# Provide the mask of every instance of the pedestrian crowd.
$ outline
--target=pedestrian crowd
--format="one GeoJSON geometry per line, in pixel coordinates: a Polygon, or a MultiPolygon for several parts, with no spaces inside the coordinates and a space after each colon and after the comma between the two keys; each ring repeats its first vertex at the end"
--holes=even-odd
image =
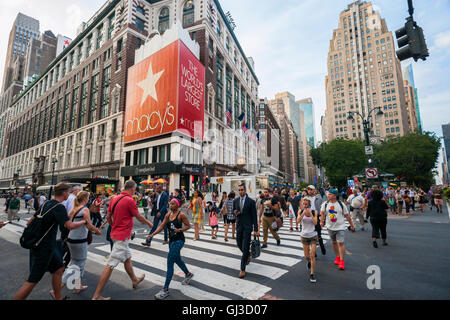
{"type": "Polygon", "coordinates": [[[205,201],[205,195],[196,189],[190,199],[184,190],[177,190],[169,195],[160,184],[153,190],[140,194],[136,192],[137,184],[131,180],[125,183],[123,192],[109,194],[105,193],[95,194],[83,191],[81,187],[60,183],[54,189],[54,198],[48,199],[42,194],[11,194],[7,196],[5,210],[8,214],[8,221],[0,223],[0,227],[19,219],[18,214],[23,197],[28,213],[34,212],[21,239],[22,246],[30,250],[30,276],[16,294],[15,299],[26,299],[47,271],[52,274],[52,284],[51,297],[56,300],[62,299],[62,288],[72,281],[74,273],[78,274],[73,291],[76,294],[87,289],[82,283],[89,248],[93,234],[101,236],[107,224],[106,237],[112,251],[107,257],[107,262],[94,293],[93,300],[110,300],[101,295],[115,267],[123,263],[134,290],[144,279],[145,275],[138,276],[134,273],[130,246],[135,236],[133,229],[134,219],[149,227],[149,234],[141,244],[144,248],[151,248],[152,239],[163,232],[164,245],[168,245],[166,281],[163,288],[155,295],[155,299],[165,299],[170,295],[169,288],[174,272],[174,264],[178,265],[185,275],[182,285],[188,285],[195,275],[189,271],[182,258],[182,250],[185,244],[185,232],[191,229],[192,222],[194,231],[194,241],[199,241],[201,233],[205,231],[204,221],[207,217],[212,240],[218,240],[219,221],[223,221],[224,242],[230,242],[229,234],[242,253],[239,278],[246,278],[246,267],[260,254],[258,250],[268,248],[269,232],[280,247],[283,239],[279,232],[283,225],[289,221],[289,231],[298,234],[302,246],[311,283],[316,283],[317,257],[317,247],[324,256],[327,251],[322,236],[322,230],[326,227],[335,257],[334,264],[341,270],[345,270],[345,246],[346,230],[366,232],[367,224],[371,224],[373,248],[378,248],[377,240],[381,238],[383,246],[387,246],[387,219],[389,211],[392,215],[410,215],[417,210],[424,212],[425,206],[435,207],[440,214],[443,209],[443,190],[438,188],[431,188],[428,192],[416,187],[358,188],[330,189],[326,191],[311,185],[302,191],[291,189],[267,188],[260,192],[256,199],[250,199],[245,184],[239,185],[237,192],[212,193],[211,201],[205,201]],[[139,214],[139,207],[143,208],[144,215],[139,214]],[[262,244],[258,241],[262,229],[262,244]],[[32,237],[31,231],[39,234],[32,237]]]}

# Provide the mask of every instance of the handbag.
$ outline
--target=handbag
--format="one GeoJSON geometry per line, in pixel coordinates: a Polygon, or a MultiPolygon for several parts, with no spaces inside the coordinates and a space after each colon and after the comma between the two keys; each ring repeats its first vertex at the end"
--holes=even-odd
{"type": "Polygon", "coordinates": [[[202,220],[199,224],[199,231],[203,232],[204,231],[205,231],[204,225],[202,220]]]}
{"type": "Polygon", "coordinates": [[[295,219],[295,215],[294,210],[292,204],[290,204],[289,207],[289,219],[295,219]]]}
{"type": "Polygon", "coordinates": [[[259,257],[261,253],[261,244],[259,240],[259,237],[254,237],[254,240],[251,241],[251,255],[252,259],[255,259],[259,257]]]}
{"type": "Polygon", "coordinates": [[[277,224],[279,230],[283,225],[283,221],[280,217],[276,217],[275,221],[277,224]]]}
{"type": "Polygon", "coordinates": [[[278,231],[278,226],[277,221],[274,221],[271,226],[274,231],[278,231]]]}
{"type": "Polygon", "coordinates": [[[228,208],[226,204],[226,203],[223,204],[222,213],[223,215],[227,215],[228,213],[228,208]]]}

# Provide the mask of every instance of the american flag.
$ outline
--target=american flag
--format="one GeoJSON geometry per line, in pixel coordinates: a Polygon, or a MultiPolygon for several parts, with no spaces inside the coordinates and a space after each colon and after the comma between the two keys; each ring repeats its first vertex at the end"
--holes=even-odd
{"type": "Polygon", "coordinates": [[[243,113],[239,116],[238,120],[240,121],[243,121],[245,116],[245,113],[243,113]]]}
{"type": "Polygon", "coordinates": [[[249,128],[248,122],[247,124],[244,120],[243,125],[242,131],[243,130],[246,134],[248,132],[249,128]]]}
{"type": "Polygon", "coordinates": [[[230,108],[229,107],[226,111],[226,115],[225,113],[227,120],[227,125],[230,126],[232,122],[232,109],[230,108]]]}

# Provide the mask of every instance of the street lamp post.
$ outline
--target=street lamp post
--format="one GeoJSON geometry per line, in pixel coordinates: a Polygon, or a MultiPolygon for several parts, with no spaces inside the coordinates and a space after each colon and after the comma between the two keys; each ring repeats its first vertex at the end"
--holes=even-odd
{"type": "Polygon", "coordinates": [[[56,158],[53,158],[52,161],[52,172],[51,185],[49,193],[49,199],[51,199],[53,189],[54,181],[54,176],[55,166],[57,162],[58,162],[56,158]]]}
{"type": "MultiPolygon", "coordinates": [[[[363,122],[363,126],[365,138],[365,142],[366,146],[370,146],[369,131],[370,133],[370,125],[371,113],[376,110],[378,110],[377,114],[376,115],[380,116],[384,115],[384,113],[381,108],[382,107],[375,107],[377,108],[369,109],[366,120],[359,112],[351,112],[353,111],[348,112],[348,120],[354,120],[354,119],[353,115],[356,114],[360,116],[363,122]]],[[[369,155],[368,160],[369,166],[371,166],[373,161],[372,160],[370,156],[369,155]]]]}
{"type": "Polygon", "coordinates": [[[384,115],[384,113],[381,109],[381,107],[376,107],[378,108],[369,109],[369,111],[366,119],[357,111],[352,111],[348,112],[348,120],[354,120],[354,119],[353,115],[356,114],[360,116],[363,122],[364,133],[365,137],[366,146],[370,146],[369,134],[370,130],[370,122],[371,114],[374,110],[378,110],[377,115],[380,116],[384,115]]]}
{"type": "Polygon", "coordinates": [[[16,179],[15,184],[16,194],[18,190],[19,178],[21,171],[20,167],[18,170],[17,168],[16,179]]]}

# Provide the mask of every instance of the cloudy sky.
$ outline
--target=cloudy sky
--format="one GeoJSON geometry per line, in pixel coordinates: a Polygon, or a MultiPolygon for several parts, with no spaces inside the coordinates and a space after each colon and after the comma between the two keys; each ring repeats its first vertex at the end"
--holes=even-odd
{"type": "MultiPolygon", "coordinates": [[[[327,72],[327,57],[329,44],[333,29],[337,27],[339,14],[352,1],[348,0],[285,0],[281,1],[257,0],[220,0],[225,12],[230,11],[237,26],[235,32],[246,54],[254,58],[256,73],[260,81],[260,96],[271,98],[278,92],[289,91],[299,99],[312,97],[316,108],[316,131],[320,141],[320,117],[325,112],[325,95],[324,78],[327,72]]],[[[424,129],[442,135],[441,124],[450,122],[450,19],[450,0],[414,0],[415,11],[415,19],[424,30],[430,53],[429,60],[415,63],[412,59],[405,61],[404,65],[413,63],[416,85],[418,89],[422,120],[424,129]]],[[[9,31],[16,16],[19,11],[40,20],[42,31],[50,29],[56,34],[60,33],[73,38],[80,23],[90,18],[103,4],[105,0],[16,0],[12,1],[0,0],[0,7],[0,50],[0,74],[3,74],[4,63],[9,31]]],[[[404,25],[407,14],[407,0],[375,0],[372,2],[386,20],[389,30],[394,31],[404,25]]]]}

